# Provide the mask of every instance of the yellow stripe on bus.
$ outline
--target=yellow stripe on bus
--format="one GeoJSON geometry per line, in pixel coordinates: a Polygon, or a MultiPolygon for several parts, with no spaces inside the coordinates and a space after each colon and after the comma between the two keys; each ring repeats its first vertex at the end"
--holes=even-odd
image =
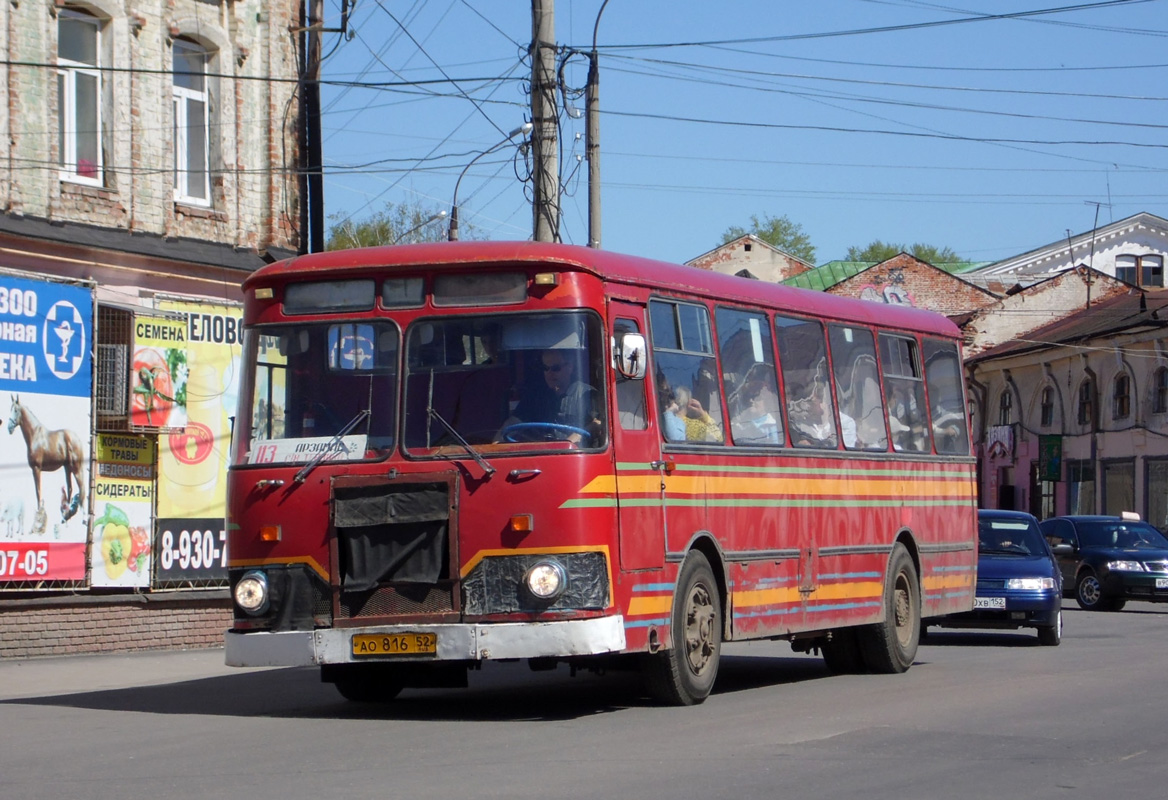
{"type": "MultiPolygon", "coordinates": [[[[952,479],[934,480],[883,479],[767,478],[716,476],[671,476],[666,478],[666,492],[678,495],[773,495],[818,496],[840,495],[868,497],[942,497],[973,499],[974,486],[967,475],[959,475],[952,479]]],[[[596,477],[581,489],[581,494],[614,494],[618,492],[625,494],[658,494],[661,490],[661,478],[655,475],[618,476],[605,474],[596,477]]]]}
{"type": "MultiPolygon", "coordinates": [[[[802,596],[797,586],[735,591],[732,598],[733,606],[737,609],[796,604],[802,602],[802,596]]],[[[856,581],[852,582],[825,584],[820,586],[808,594],[808,601],[874,598],[879,599],[883,593],[883,583],[878,581],[856,581]]],[[[672,612],[672,595],[653,595],[632,598],[627,612],[630,617],[643,616],[660,616],[672,612]]]]}

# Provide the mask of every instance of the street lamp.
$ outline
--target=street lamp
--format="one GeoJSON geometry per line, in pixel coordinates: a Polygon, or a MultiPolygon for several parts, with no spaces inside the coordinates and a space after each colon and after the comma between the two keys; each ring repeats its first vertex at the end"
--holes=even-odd
{"type": "Polygon", "coordinates": [[[411,228],[395,238],[393,244],[398,244],[408,236],[434,221],[445,218],[447,214],[446,210],[441,210],[427,218],[427,219],[411,228]]]}
{"type": "Polygon", "coordinates": [[[464,167],[456,181],[452,202],[448,241],[458,241],[458,192],[461,181],[470,167],[481,158],[495,151],[504,146],[518,135],[522,134],[525,136],[531,133],[534,127],[532,123],[528,122],[513,130],[501,141],[476,156],[464,167]]]}

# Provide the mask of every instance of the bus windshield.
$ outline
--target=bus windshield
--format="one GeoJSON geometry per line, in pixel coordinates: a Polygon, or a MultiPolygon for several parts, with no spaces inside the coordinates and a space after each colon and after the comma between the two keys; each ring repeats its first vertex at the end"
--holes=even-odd
{"type": "Polygon", "coordinates": [[[501,450],[601,448],[606,444],[605,403],[603,388],[603,335],[599,318],[591,312],[519,313],[432,318],[417,321],[407,330],[405,359],[404,448],[417,454],[460,445],[459,439],[476,448],[487,444],[494,453],[501,450]]]}
{"type": "Polygon", "coordinates": [[[384,457],[394,445],[399,333],[392,324],[370,321],[313,323],[258,328],[247,332],[243,345],[250,401],[241,409],[250,419],[236,421],[236,463],[250,464],[307,463],[326,459],[347,461],[384,457]]]}

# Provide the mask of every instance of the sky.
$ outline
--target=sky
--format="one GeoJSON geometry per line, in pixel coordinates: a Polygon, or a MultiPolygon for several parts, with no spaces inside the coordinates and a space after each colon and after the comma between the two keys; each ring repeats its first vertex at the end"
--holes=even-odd
{"type": "MultiPolygon", "coordinates": [[[[910,0],[706,0],[607,0],[588,0],[559,0],[554,8],[556,40],[565,59],[560,110],[561,240],[588,244],[588,194],[582,95],[594,30],[599,57],[602,248],[680,263],[717,247],[730,226],[750,227],[752,217],[788,217],[810,238],[817,264],[845,258],[849,247],[863,248],[875,240],[950,248],[968,262],[1001,260],[1143,211],[1168,218],[1168,0],[1118,0],[1065,4],[1066,0],[994,0],[957,6],[910,0]]],[[[325,35],[322,94],[326,226],[357,222],[402,203],[449,211],[457,182],[460,225],[482,238],[520,240],[532,238],[530,155],[507,135],[531,119],[531,4],[520,0],[355,0],[346,35],[325,35]]],[[[340,26],[342,0],[326,0],[326,26],[340,26]]]]}

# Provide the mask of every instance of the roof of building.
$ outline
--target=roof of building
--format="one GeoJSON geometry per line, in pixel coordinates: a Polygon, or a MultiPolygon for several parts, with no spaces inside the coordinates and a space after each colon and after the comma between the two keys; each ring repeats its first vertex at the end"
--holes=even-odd
{"type": "Polygon", "coordinates": [[[786,258],[804,265],[809,269],[814,269],[814,265],[807,262],[803,259],[784,250],[764,240],[752,233],[748,233],[718,245],[710,250],[684,262],[688,266],[695,266],[700,261],[719,251],[736,245],[748,239],[752,244],[758,244],[782,255],[786,258]]]}
{"type": "Polygon", "coordinates": [[[1024,334],[1026,338],[1006,341],[969,359],[970,363],[1107,337],[1123,332],[1141,328],[1152,329],[1168,327],[1168,290],[1142,291],[1134,288],[1129,292],[1092,304],[1088,307],[1024,334]]]}
{"type": "MultiPolygon", "coordinates": [[[[841,261],[837,260],[826,263],[812,270],[791,277],[782,282],[786,285],[824,291],[875,266],[885,262],[865,261],[841,261]]],[[[960,275],[967,279],[964,273],[978,269],[990,262],[950,262],[931,265],[953,275],[960,275]]]]}

